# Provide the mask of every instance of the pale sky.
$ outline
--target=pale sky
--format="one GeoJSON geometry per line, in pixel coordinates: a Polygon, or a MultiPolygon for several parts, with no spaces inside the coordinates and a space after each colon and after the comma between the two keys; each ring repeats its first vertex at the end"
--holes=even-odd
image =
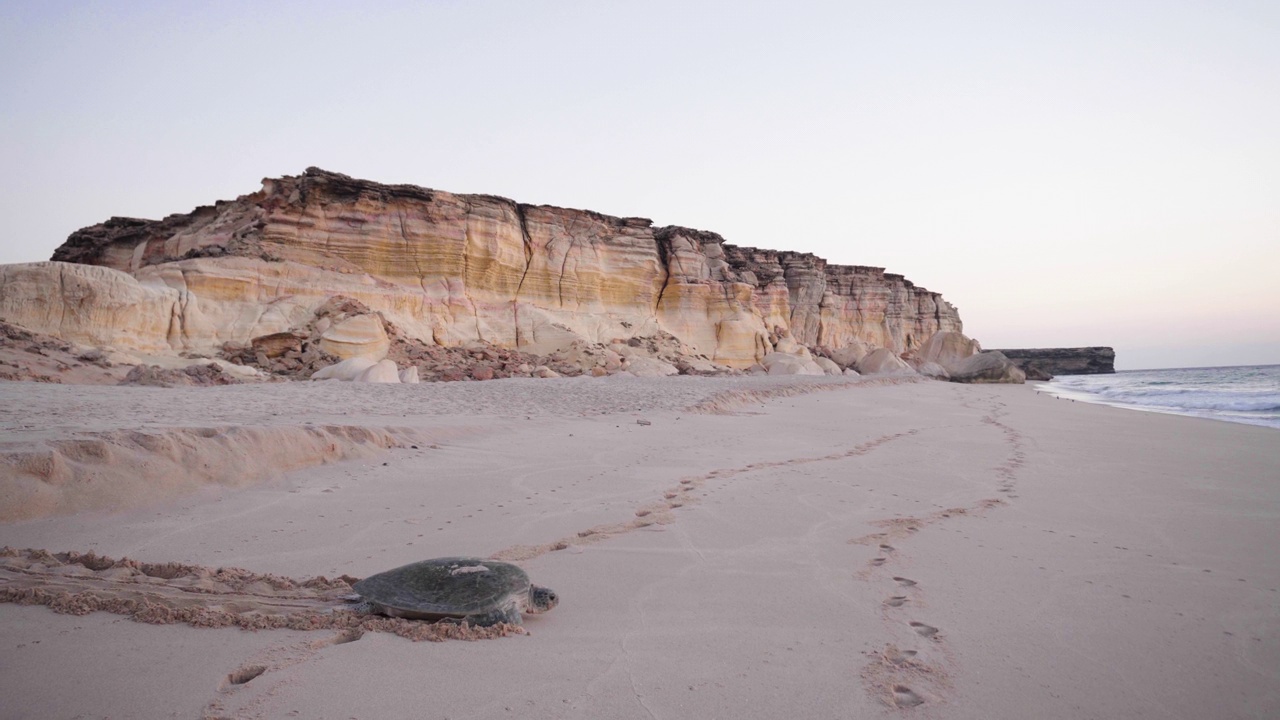
{"type": "Polygon", "coordinates": [[[603,2],[0,2],[0,263],[44,260],[74,230],[117,215],[155,218],[255,191],[262,177],[296,174],[313,165],[359,177],[585,209],[717,231],[733,244],[811,252],[836,263],[884,266],[958,305],[967,332],[989,348],[1112,345],[1120,369],[1280,362],[1280,2],[1125,2],[603,2]]]}

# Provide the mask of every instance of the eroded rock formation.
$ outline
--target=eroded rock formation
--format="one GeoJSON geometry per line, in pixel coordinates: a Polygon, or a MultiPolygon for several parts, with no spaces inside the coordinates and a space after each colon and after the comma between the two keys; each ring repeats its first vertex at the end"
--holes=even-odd
{"type": "MultiPolygon", "coordinates": [[[[286,334],[313,327],[316,310],[336,294],[361,302],[407,336],[436,346],[459,347],[475,342],[537,354],[638,338],[671,337],[711,363],[744,368],[759,362],[783,335],[806,347],[840,348],[861,343],[907,353],[939,330],[962,330],[957,310],[937,295],[880,268],[832,265],[813,255],[732,246],[716,234],[679,227],[653,227],[650,220],[520,203],[488,195],[459,195],[407,185],[382,185],[312,168],[301,175],[264,180],[261,191],[156,221],[115,218],[72,234],[50,262],[0,268],[0,318],[77,342],[155,351],[214,353],[227,342],[245,345],[260,337],[263,354],[296,352],[286,334]]],[[[322,330],[319,348],[340,358],[386,343],[376,322],[322,330]]]]}

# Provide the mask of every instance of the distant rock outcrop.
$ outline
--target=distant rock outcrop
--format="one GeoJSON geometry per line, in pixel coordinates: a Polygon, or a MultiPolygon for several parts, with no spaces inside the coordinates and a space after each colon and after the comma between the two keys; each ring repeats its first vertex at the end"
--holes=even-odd
{"type": "Polygon", "coordinates": [[[1115,352],[1112,347],[1095,347],[1023,349],[1004,349],[1000,351],[1027,374],[1028,379],[1037,380],[1046,380],[1057,375],[1114,373],[1115,352]]]}
{"type": "Polygon", "coordinates": [[[383,185],[313,168],[300,175],[264,180],[261,191],[159,220],[116,218],[76,232],[53,254],[56,262],[0,267],[0,319],[78,342],[150,352],[217,353],[227,342],[274,362],[282,357],[305,365],[300,338],[318,335],[311,352],[344,358],[395,352],[388,325],[415,342],[450,349],[476,343],[542,357],[578,344],[601,348],[638,338],[672,338],[696,361],[688,367],[749,367],[765,358],[783,336],[809,348],[884,347],[901,354],[915,349],[937,331],[962,331],[959,315],[941,296],[876,267],[831,265],[815,255],[732,246],[713,233],[578,210],[528,205],[489,195],[460,195],[408,185],[383,185]],[[337,294],[357,301],[374,313],[316,328],[316,311],[337,294]]]}

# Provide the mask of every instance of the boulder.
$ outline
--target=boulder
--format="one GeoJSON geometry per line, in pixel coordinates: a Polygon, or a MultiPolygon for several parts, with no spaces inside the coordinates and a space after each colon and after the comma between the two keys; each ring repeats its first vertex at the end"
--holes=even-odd
{"type": "Polygon", "coordinates": [[[894,352],[886,348],[877,348],[859,360],[856,365],[856,371],[862,375],[907,375],[916,374],[914,370],[894,352]]]}
{"type": "Polygon", "coordinates": [[[1027,380],[1034,381],[1047,381],[1052,380],[1054,376],[1041,366],[1036,364],[1023,364],[1018,361],[1011,358],[1012,361],[1019,365],[1024,371],[1027,380]]]}
{"type": "Polygon", "coordinates": [[[835,376],[841,375],[843,370],[836,362],[824,357],[815,357],[812,361],[816,364],[823,370],[825,374],[835,376]]]}
{"type": "Polygon", "coordinates": [[[854,340],[831,353],[831,359],[843,368],[855,367],[858,361],[874,349],[871,345],[860,340],[854,340]]]}
{"type": "Polygon", "coordinates": [[[301,352],[301,347],[305,337],[293,332],[280,332],[256,337],[251,340],[251,346],[254,354],[261,354],[270,359],[280,358],[289,352],[301,352]]]}
{"type": "Polygon", "coordinates": [[[962,383],[1007,383],[1020,384],[1025,382],[1027,375],[999,351],[986,351],[962,360],[950,369],[950,381],[962,383]]]}
{"type": "Polygon", "coordinates": [[[809,350],[799,343],[788,333],[780,336],[775,344],[775,352],[799,356],[807,359],[810,355],[809,350]]]}
{"type": "Polygon", "coordinates": [[[790,353],[775,352],[767,355],[762,359],[761,364],[766,370],[769,375],[803,375],[820,376],[826,374],[822,367],[810,359],[790,353]]]}
{"type": "Polygon", "coordinates": [[[399,374],[400,382],[406,384],[420,384],[420,377],[418,367],[412,365],[402,370],[399,374]]]}
{"type": "Polygon", "coordinates": [[[183,368],[165,369],[155,365],[138,364],[117,384],[163,387],[197,386],[201,387],[241,383],[239,379],[225,371],[220,364],[214,362],[193,364],[183,368]]]}
{"type": "Polygon", "coordinates": [[[368,356],[376,361],[385,357],[390,346],[390,341],[385,331],[381,316],[373,314],[350,317],[332,326],[321,335],[320,345],[322,349],[340,358],[346,359],[358,356],[368,356]]]}
{"type": "Polygon", "coordinates": [[[319,370],[311,375],[311,380],[322,380],[331,379],[347,381],[354,381],[365,371],[375,365],[377,361],[369,357],[359,356],[344,360],[319,370]]]}
{"type": "Polygon", "coordinates": [[[948,369],[960,362],[980,352],[981,348],[978,342],[969,338],[957,331],[939,331],[930,336],[920,348],[914,354],[914,359],[921,363],[932,362],[948,369]]]}
{"type": "Polygon", "coordinates": [[[672,364],[653,358],[642,356],[634,356],[629,359],[626,369],[638,377],[662,377],[680,374],[678,368],[672,364]]]}
{"type": "Polygon", "coordinates": [[[942,380],[949,380],[950,374],[946,368],[935,362],[918,360],[909,364],[920,374],[932,378],[942,380]]]}
{"type": "Polygon", "coordinates": [[[400,383],[399,371],[394,361],[384,359],[367,368],[355,380],[356,382],[398,384],[400,383]]]}

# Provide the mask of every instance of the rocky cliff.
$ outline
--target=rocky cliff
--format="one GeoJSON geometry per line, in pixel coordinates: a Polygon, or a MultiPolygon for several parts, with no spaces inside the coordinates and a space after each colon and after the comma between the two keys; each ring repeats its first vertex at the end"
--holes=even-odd
{"type": "Polygon", "coordinates": [[[999,351],[1027,374],[1028,379],[1038,380],[1047,379],[1057,375],[1114,373],[1115,350],[1110,347],[1083,347],[1076,348],[1004,349],[999,351]]]}
{"type": "Polygon", "coordinates": [[[477,341],[543,353],[575,340],[597,343],[670,333],[698,353],[728,366],[746,367],[760,360],[787,333],[802,345],[837,348],[856,341],[909,352],[938,330],[963,330],[957,310],[939,296],[881,268],[831,265],[814,255],[732,246],[717,234],[680,227],[654,227],[648,219],[612,217],[589,211],[529,205],[489,195],[460,195],[408,185],[383,185],[313,168],[300,175],[264,180],[261,191],[159,220],[115,218],[72,234],[48,262],[0,269],[0,318],[76,341],[105,342],[145,350],[200,351],[304,326],[326,299],[339,294],[366,304],[408,335],[445,347],[477,341]]]}

